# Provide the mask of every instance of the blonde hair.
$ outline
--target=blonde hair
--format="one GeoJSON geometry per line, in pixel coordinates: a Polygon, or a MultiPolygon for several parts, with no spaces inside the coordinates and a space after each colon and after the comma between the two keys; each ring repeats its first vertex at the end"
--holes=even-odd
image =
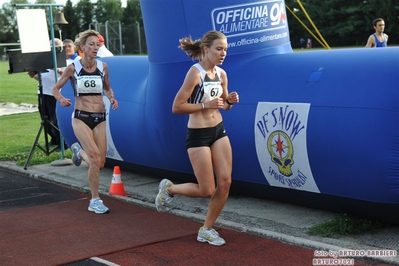
{"type": "Polygon", "coordinates": [[[205,33],[202,39],[192,40],[191,36],[180,39],[179,40],[180,45],[179,46],[180,49],[186,52],[186,53],[190,58],[200,60],[203,58],[203,48],[204,46],[211,47],[214,41],[218,39],[227,39],[227,37],[222,33],[221,32],[212,30],[205,33]]]}
{"type": "Polygon", "coordinates": [[[78,51],[80,50],[80,44],[85,44],[88,38],[88,37],[93,36],[97,36],[98,38],[99,33],[97,31],[93,30],[87,30],[83,32],[80,32],[75,40],[74,44],[75,46],[75,50],[78,51]]]}

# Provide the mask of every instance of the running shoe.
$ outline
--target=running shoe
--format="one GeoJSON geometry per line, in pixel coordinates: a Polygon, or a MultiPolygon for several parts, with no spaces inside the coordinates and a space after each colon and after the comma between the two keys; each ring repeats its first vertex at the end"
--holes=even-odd
{"type": "Polygon", "coordinates": [[[155,202],[156,208],[158,211],[159,212],[165,212],[166,210],[166,206],[173,200],[172,196],[168,193],[168,187],[169,187],[174,184],[169,180],[168,179],[164,179],[160,182],[159,187],[159,192],[156,197],[155,202]]]}
{"type": "Polygon", "coordinates": [[[212,245],[220,246],[225,244],[226,243],[224,239],[220,237],[217,231],[212,228],[208,229],[203,229],[205,228],[201,227],[198,232],[197,239],[200,242],[207,242],[212,245]]]}
{"type": "Polygon", "coordinates": [[[95,212],[93,213],[100,214],[107,213],[109,211],[108,207],[107,207],[104,205],[102,200],[98,198],[93,201],[90,201],[89,208],[88,206],[88,211],[95,212]]]}
{"type": "Polygon", "coordinates": [[[72,144],[71,149],[73,152],[72,162],[77,166],[79,166],[81,164],[82,160],[83,159],[78,156],[79,153],[82,149],[79,143],[75,142],[77,143],[72,144]]]}

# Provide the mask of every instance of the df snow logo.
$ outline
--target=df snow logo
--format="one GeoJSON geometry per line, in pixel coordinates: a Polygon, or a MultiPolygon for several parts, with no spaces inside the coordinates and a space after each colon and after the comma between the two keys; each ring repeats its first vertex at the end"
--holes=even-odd
{"type": "Polygon", "coordinates": [[[294,164],[293,157],[294,152],[292,143],[289,137],[285,132],[279,130],[273,132],[269,137],[267,141],[267,147],[269,152],[271,156],[271,161],[276,164],[281,174],[288,177],[292,175],[291,166],[294,164]]]}

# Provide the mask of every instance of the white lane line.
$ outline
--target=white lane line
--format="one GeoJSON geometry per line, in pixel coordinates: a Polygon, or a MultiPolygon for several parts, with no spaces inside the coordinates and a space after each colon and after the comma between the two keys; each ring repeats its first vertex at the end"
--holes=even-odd
{"type": "Polygon", "coordinates": [[[94,257],[90,258],[90,259],[104,264],[110,266],[122,266],[117,264],[116,264],[100,258],[97,257],[94,257]]]}

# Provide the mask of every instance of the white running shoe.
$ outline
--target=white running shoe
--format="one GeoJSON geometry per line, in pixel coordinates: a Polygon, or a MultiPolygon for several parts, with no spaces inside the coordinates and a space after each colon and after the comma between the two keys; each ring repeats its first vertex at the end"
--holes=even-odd
{"type": "Polygon", "coordinates": [[[93,200],[95,201],[90,201],[89,208],[88,206],[88,211],[95,212],[97,214],[101,214],[109,212],[109,208],[104,205],[102,200],[98,198],[99,199],[93,200]]]}
{"type": "Polygon", "coordinates": [[[205,228],[201,227],[198,232],[197,239],[200,242],[207,242],[212,245],[220,246],[226,244],[226,241],[222,238],[219,235],[217,231],[212,228],[208,229],[203,229],[205,228]]]}
{"type": "Polygon", "coordinates": [[[73,155],[72,159],[73,163],[77,166],[81,166],[80,165],[82,161],[82,157],[81,159],[78,155],[79,153],[82,149],[82,148],[78,142],[77,142],[73,144],[72,143],[71,150],[73,151],[73,155]]]}
{"type": "Polygon", "coordinates": [[[169,187],[174,184],[169,180],[168,179],[164,179],[160,182],[159,187],[159,192],[156,197],[155,202],[156,208],[158,211],[159,212],[165,212],[166,210],[166,206],[173,200],[172,196],[168,193],[168,187],[169,187]]]}

